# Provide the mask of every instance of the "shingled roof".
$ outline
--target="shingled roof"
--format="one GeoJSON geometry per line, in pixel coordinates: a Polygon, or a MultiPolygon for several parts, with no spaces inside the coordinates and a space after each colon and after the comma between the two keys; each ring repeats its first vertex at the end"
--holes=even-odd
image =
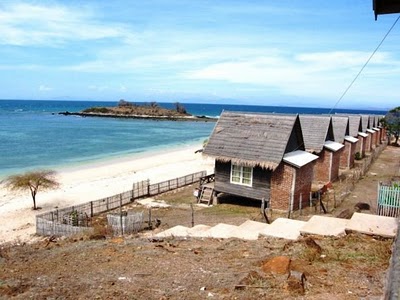
{"type": "Polygon", "coordinates": [[[361,116],[359,115],[349,115],[349,135],[355,137],[359,136],[358,135],[358,132],[362,131],[361,120],[361,116]]]}
{"type": "Polygon", "coordinates": [[[380,127],[381,126],[380,122],[381,118],[379,115],[375,115],[375,127],[380,127]]]}
{"type": "Polygon", "coordinates": [[[367,129],[370,128],[369,125],[369,116],[367,115],[361,115],[361,120],[362,128],[361,132],[366,132],[367,129]]]}
{"type": "Polygon", "coordinates": [[[371,128],[371,129],[375,127],[376,127],[375,121],[375,117],[374,115],[370,115],[369,118],[369,126],[370,124],[369,128],[371,128]]]}
{"type": "Polygon", "coordinates": [[[304,150],[303,139],[298,115],[288,115],[234,112],[224,111],[221,115],[211,135],[203,153],[206,155],[222,161],[230,161],[235,164],[240,164],[254,167],[258,165],[264,168],[274,170],[281,162],[285,153],[297,150],[304,150]]]}
{"type": "Polygon", "coordinates": [[[344,141],[345,136],[349,135],[349,118],[345,116],[332,116],[332,123],[335,141],[339,143],[343,143],[344,141]]]}
{"type": "Polygon", "coordinates": [[[306,151],[318,153],[321,152],[324,146],[325,142],[329,140],[334,141],[334,137],[332,125],[331,116],[309,115],[300,115],[299,117],[302,130],[305,147],[306,151]]]}

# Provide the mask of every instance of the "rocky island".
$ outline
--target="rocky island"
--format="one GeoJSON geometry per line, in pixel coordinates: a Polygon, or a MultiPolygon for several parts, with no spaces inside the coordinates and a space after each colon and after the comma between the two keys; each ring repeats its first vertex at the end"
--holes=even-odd
{"type": "Polygon", "coordinates": [[[147,104],[141,104],[141,105],[123,100],[120,100],[116,107],[94,107],[88,108],[80,112],[59,112],[59,114],[68,116],[70,115],[86,117],[97,117],[120,118],[145,119],[160,120],[187,121],[213,121],[217,119],[202,116],[195,116],[188,113],[183,105],[178,102],[174,104],[174,109],[167,109],[159,106],[157,102],[151,102],[147,104]]]}

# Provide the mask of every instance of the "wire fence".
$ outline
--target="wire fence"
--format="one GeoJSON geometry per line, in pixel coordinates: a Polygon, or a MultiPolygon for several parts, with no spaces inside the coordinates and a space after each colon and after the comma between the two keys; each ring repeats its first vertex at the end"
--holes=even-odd
{"type": "Polygon", "coordinates": [[[118,235],[131,234],[139,232],[142,228],[143,220],[144,216],[144,212],[133,213],[132,212],[128,213],[117,213],[107,214],[107,222],[113,231],[113,235],[118,235]]]}
{"type": "Polygon", "coordinates": [[[49,236],[53,235],[58,236],[66,236],[76,234],[80,232],[92,230],[90,222],[91,218],[99,214],[110,211],[128,204],[134,202],[135,199],[152,196],[194,183],[199,181],[201,177],[206,176],[206,170],[181,177],[154,184],[150,184],[149,180],[133,183],[132,190],[98,200],[87,202],[82,204],[55,210],[41,214],[36,216],[36,233],[39,235],[49,236]]]}

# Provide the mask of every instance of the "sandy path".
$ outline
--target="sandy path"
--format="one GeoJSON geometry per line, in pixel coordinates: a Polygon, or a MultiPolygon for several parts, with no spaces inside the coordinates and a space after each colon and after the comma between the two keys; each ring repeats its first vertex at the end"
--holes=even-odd
{"type": "Polygon", "coordinates": [[[175,178],[199,171],[205,170],[210,174],[213,170],[213,160],[203,158],[201,154],[193,153],[202,146],[198,145],[162,153],[152,153],[145,157],[133,157],[88,165],[77,168],[56,170],[58,174],[58,179],[61,184],[60,188],[54,191],[38,192],[37,203],[42,209],[38,211],[32,211],[32,200],[28,192],[17,194],[0,187],[0,242],[17,241],[27,241],[32,240],[35,230],[35,215],[59,207],[64,207],[99,199],[129,190],[134,182],[149,179],[153,183],[175,178]]]}

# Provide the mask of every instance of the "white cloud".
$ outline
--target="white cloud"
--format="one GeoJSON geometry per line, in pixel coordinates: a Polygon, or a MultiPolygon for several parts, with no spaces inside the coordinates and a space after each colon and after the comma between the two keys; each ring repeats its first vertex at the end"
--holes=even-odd
{"type": "Polygon", "coordinates": [[[23,3],[13,3],[9,5],[0,5],[0,44],[16,45],[20,46],[35,45],[55,46],[69,41],[80,40],[92,40],[108,38],[121,38],[126,41],[134,40],[133,35],[128,29],[121,25],[115,24],[102,25],[89,10],[84,7],[74,8],[74,9],[59,5],[45,6],[23,3]]]}
{"type": "Polygon", "coordinates": [[[95,85],[92,85],[88,86],[89,91],[90,90],[98,91],[100,92],[108,89],[110,88],[106,85],[100,85],[102,86],[95,85]]]}
{"type": "MultiPolygon", "coordinates": [[[[237,61],[212,64],[203,68],[184,73],[183,76],[188,79],[198,80],[217,81],[235,84],[248,84],[267,87],[277,89],[283,94],[297,96],[338,98],[361,68],[371,54],[363,52],[344,52],[307,53],[289,56],[282,53],[269,56],[261,56],[237,61]]],[[[369,82],[369,77],[376,77],[376,74],[388,71],[388,65],[387,61],[390,61],[391,73],[394,65],[400,66],[400,62],[397,62],[386,53],[379,53],[372,59],[370,63],[373,68],[366,68],[363,74],[369,75],[359,78],[360,86],[364,86],[366,80],[369,82]]],[[[399,67],[396,74],[400,74],[399,67]]]]}
{"type": "Polygon", "coordinates": [[[39,87],[39,91],[44,92],[50,91],[54,89],[50,87],[45,85],[40,85],[39,87]]]}

